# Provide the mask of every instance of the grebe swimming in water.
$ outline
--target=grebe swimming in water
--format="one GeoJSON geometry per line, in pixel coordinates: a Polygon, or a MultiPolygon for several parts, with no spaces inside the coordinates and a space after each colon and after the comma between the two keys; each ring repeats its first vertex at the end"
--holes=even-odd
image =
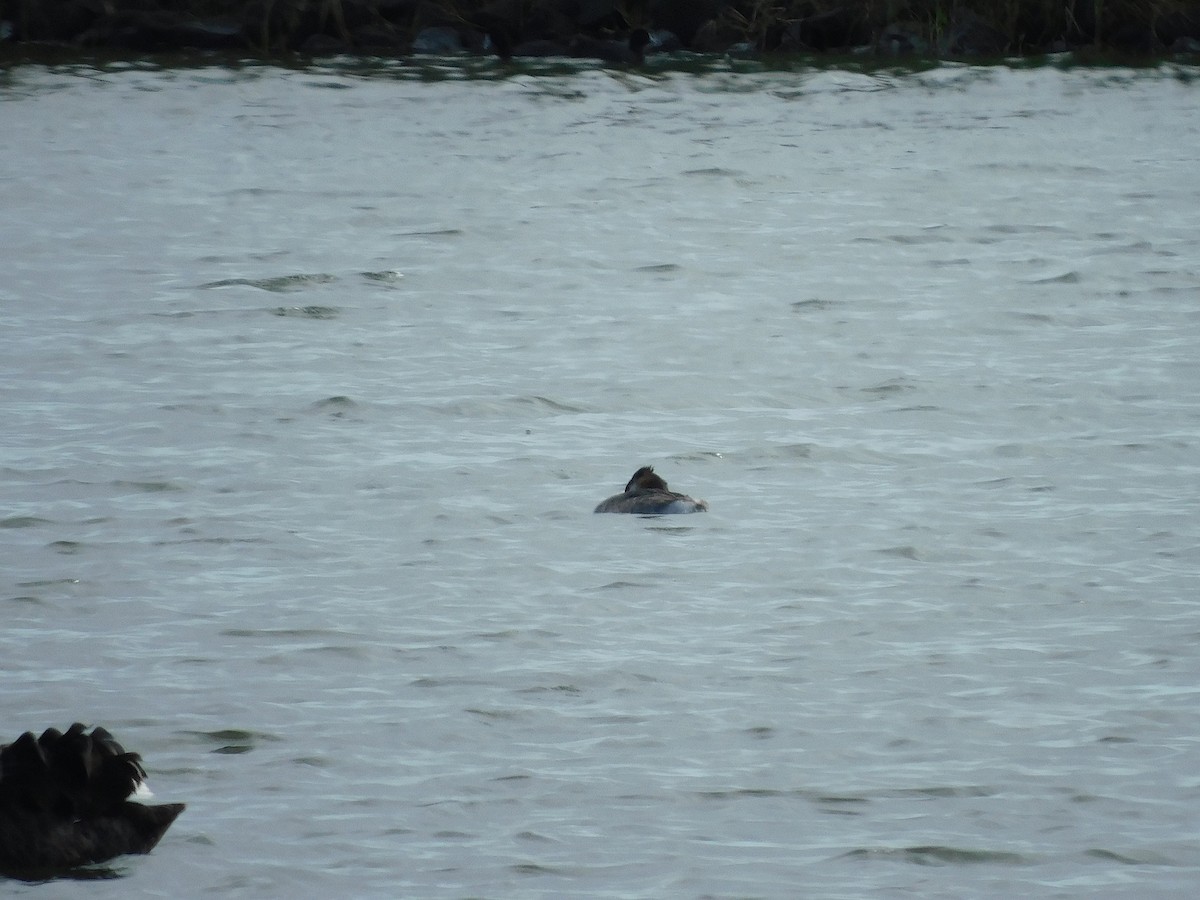
{"type": "Polygon", "coordinates": [[[125,853],[149,853],[186,806],[182,803],[146,805],[136,801],[150,795],[144,784],[145,772],[137,753],[127,753],[105,728],[97,727],[88,735],[84,725],[76,723],[64,734],[51,727],[39,737],[28,731],[10,745],[0,746],[0,873],[20,876],[25,873],[43,874],[103,862],[125,853]]]}
{"type": "Polygon", "coordinates": [[[708,510],[707,503],[669,490],[666,482],[648,465],[636,471],[622,493],[608,498],[596,507],[594,513],[628,513],[650,515],[690,513],[708,510]]]}

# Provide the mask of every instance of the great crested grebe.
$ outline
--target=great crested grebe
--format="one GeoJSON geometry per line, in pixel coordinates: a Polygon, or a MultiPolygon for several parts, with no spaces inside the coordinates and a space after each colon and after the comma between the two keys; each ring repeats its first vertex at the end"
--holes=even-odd
{"type": "Polygon", "coordinates": [[[89,735],[83,724],[76,723],[64,734],[51,727],[39,737],[28,731],[10,745],[0,746],[0,874],[44,873],[104,862],[122,854],[150,852],[186,806],[181,803],[145,805],[137,801],[150,795],[144,784],[146,774],[138,754],[127,752],[103,727],[95,727],[89,735]]]}
{"type": "Polygon", "coordinates": [[[707,511],[708,505],[704,500],[696,500],[686,495],[669,490],[666,482],[648,465],[637,470],[626,486],[624,492],[606,499],[596,507],[595,513],[627,513],[648,515],[677,514],[707,511]]]}

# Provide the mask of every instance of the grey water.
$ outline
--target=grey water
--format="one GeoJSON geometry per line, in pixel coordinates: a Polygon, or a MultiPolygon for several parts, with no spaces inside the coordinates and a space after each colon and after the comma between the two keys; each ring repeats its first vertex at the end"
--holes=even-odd
{"type": "Polygon", "coordinates": [[[507,71],[496,76],[331,63],[309,67],[15,66],[0,79],[0,719],[3,739],[77,720],[104,725],[145,759],[157,797],[189,806],[152,855],[116,860],[107,881],[4,884],[5,893],[61,897],[1177,897],[1200,884],[1200,86],[1182,69],[1082,69],[943,66],[923,71],[507,71]],[[657,519],[590,512],[646,464],[712,511],[657,519]]]}

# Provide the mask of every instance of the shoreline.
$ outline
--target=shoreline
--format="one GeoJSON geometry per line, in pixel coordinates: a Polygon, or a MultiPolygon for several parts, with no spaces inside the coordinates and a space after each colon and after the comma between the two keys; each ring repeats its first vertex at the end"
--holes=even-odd
{"type": "Polygon", "coordinates": [[[443,0],[192,0],[184,4],[161,0],[0,0],[0,62],[22,57],[78,53],[207,51],[249,53],[266,61],[340,55],[401,58],[466,54],[507,59],[572,57],[625,66],[640,66],[646,56],[677,53],[768,61],[847,57],[864,61],[931,60],[978,61],[1072,54],[1079,63],[1136,60],[1143,64],[1165,61],[1200,61],[1200,0],[1171,0],[1168,6],[1094,0],[1060,9],[1028,0],[978,12],[933,1],[909,5],[904,15],[892,16],[874,0],[823,7],[814,2],[767,5],[761,0],[719,0],[573,3],[566,0],[497,0],[482,2],[443,0]]]}

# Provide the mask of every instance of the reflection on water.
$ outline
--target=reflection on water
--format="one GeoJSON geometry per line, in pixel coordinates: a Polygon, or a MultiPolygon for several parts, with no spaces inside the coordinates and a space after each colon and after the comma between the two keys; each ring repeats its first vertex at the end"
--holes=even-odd
{"type": "Polygon", "coordinates": [[[111,726],[146,755],[157,795],[190,807],[152,856],[123,862],[112,890],[239,895],[792,896],[799,882],[819,896],[1012,896],[1012,885],[1046,896],[1070,884],[1089,896],[1173,896],[1196,880],[1194,753],[1197,377],[1196,89],[1174,70],[937,69],[756,71],[715,60],[696,72],[521,71],[480,60],[420,67],[355,61],[289,71],[262,66],[14,68],[2,86],[6,213],[0,224],[7,427],[0,434],[4,704],[11,733],[79,720],[111,726]],[[686,522],[591,514],[619,476],[650,464],[711,506],[686,522]]]}

